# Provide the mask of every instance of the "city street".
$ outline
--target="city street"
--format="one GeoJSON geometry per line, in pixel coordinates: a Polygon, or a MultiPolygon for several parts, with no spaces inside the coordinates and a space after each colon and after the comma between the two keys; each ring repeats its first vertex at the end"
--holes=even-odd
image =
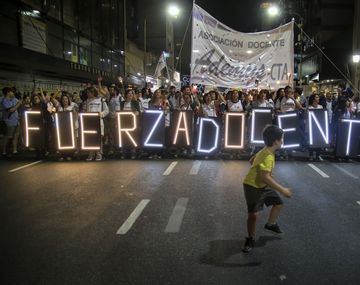
{"type": "Polygon", "coordinates": [[[260,214],[255,249],[247,255],[241,251],[246,234],[246,220],[247,212],[242,183],[249,167],[248,161],[232,160],[174,160],[107,160],[99,162],[87,162],[83,161],[61,162],[41,161],[30,165],[31,161],[0,161],[1,284],[182,284],[360,284],[360,250],[359,244],[360,226],[360,166],[359,162],[339,163],[328,162],[282,161],[277,162],[274,174],[278,181],[292,189],[293,197],[285,200],[285,206],[278,223],[285,233],[282,237],[274,236],[263,229],[268,213],[268,208],[260,214]]]}

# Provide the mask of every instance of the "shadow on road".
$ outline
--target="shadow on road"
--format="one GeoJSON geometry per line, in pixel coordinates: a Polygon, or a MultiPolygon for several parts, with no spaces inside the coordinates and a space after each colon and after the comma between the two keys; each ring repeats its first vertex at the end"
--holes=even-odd
{"type": "MultiPolygon", "coordinates": [[[[238,262],[226,262],[229,258],[235,255],[239,254],[244,255],[250,258],[254,258],[253,253],[248,253],[246,254],[242,252],[242,248],[244,244],[244,240],[216,240],[208,242],[210,245],[209,250],[207,253],[200,257],[200,263],[207,264],[220,267],[252,267],[261,265],[263,263],[260,261],[238,262]]],[[[262,236],[256,240],[255,249],[260,247],[264,247],[267,243],[276,240],[280,240],[281,238],[274,236],[262,236]]]]}

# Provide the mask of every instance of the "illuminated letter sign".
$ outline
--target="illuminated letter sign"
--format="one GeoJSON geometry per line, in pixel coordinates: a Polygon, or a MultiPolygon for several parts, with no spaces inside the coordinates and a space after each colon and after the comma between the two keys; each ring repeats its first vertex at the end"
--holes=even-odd
{"type": "Polygon", "coordinates": [[[132,112],[117,112],[118,130],[118,134],[119,146],[120,148],[125,147],[138,147],[138,143],[136,142],[138,137],[137,132],[136,133],[138,124],[137,121],[137,116],[132,112]],[[125,133],[126,135],[123,139],[123,137],[122,133],[125,133]],[[130,132],[134,133],[133,134],[132,136],[130,132]]]}
{"type": "Polygon", "coordinates": [[[272,109],[270,108],[253,108],[252,110],[251,127],[251,132],[250,143],[254,145],[264,145],[264,143],[262,133],[266,125],[271,124],[272,124],[272,109]]]}
{"type": "Polygon", "coordinates": [[[343,119],[339,122],[338,129],[336,147],[336,154],[339,156],[355,156],[360,154],[360,120],[343,119]]]}
{"type": "Polygon", "coordinates": [[[217,149],[218,147],[218,143],[220,127],[218,123],[213,119],[205,118],[201,118],[200,121],[199,134],[198,141],[197,152],[204,153],[210,153],[217,149]]]}
{"type": "Polygon", "coordinates": [[[80,121],[81,143],[81,149],[84,150],[100,150],[101,142],[101,134],[100,117],[99,113],[80,113],[80,121]],[[85,140],[85,135],[86,137],[86,143],[85,140]]]}
{"type": "Polygon", "coordinates": [[[300,146],[300,137],[298,131],[298,127],[299,123],[298,119],[297,114],[296,112],[289,112],[285,114],[279,114],[278,117],[278,126],[283,130],[284,134],[284,143],[282,147],[283,148],[295,148],[300,146]]]}
{"type": "Polygon", "coordinates": [[[42,111],[25,111],[24,113],[25,129],[25,146],[28,147],[43,147],[44,145],[43,123],[43,118],[41,112],[42,111]]]}
{"type": "Polygon", "coordinates": [[[309,146],[312,147],[325,147],[329,145],[329,133],[328,116],[328,112],[324,110],[319,110],[309,109],[308,125],[309,135],[309,146]]]}
{"type": "Polygon", "coordinates": [[[244,141],[245,119],[245,113],[233,112],[228,112],[226,113],[225,114],[225,143],[224,147],[227,149],[243,149],[244,147],[244,141]]]}
{"type": "Polygon", "coordinates": [[[74,126],[73,113],[71,112],[61,112],[55,114],[56,133],[57,135],[58,149],[60,150],[75,149],[75,141],[74,126]]]}
{"type": "Polygon", "coordinates": [[[165,119],[164,112],[160,110],[146,110],[143,115],[143,126],[142,130],[143,140],[143,146],[153,148],[164,148],[165,132],[165,119]]]}
{"type": "Polygon", "coordinates": [[[174,111],[172,115],[172,130],[173,132],[172,139],[173,137],[172,144],[177,146],[178,147],[186,147],[191,145],[192,141],[192,133],[193,125],[192,127],[193,117],[193,112],[191,111],[174,111]]]}

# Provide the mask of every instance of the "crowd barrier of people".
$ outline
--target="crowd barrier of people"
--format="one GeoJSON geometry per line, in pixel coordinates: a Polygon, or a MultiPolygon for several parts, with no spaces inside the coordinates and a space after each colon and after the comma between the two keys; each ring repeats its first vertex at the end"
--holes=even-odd
{"type": "MultiPolygon", "coordinates": [[[[199,129],[199,118],[216,118],[223,121],[227,112],[238,112],[243,113],[246,120],[250,120],[253,110],[260,108],[270,109],[275,123],[278,115],[296,111],[299,124],[299,133],[301,140],[298,150],[307,154],[309,160],[322,160],[321,156],[325,148],[309,148],[309,137],[306,126],[309,110],[323,109],[327,111],[330,134],[330,141],[326,151],[335,148],[337,139],[339,121],[345,119],[360,119],[360,103],[359,96],[346,89],[340,89],[337,94],[330,92],[304,95],[299,87],[294,89],[290,86],[273,91],[264,89],[260,90],[232,90],[222,93],[215,90],[202,94],[193,91],[190,86],[186,86],[179,90],[172,86],[168,89],[158,89],[153,92],[148,88],[138,89],[127,89],[123,92],[121,87],[115,85],[103,86],[99,80],[98,84],[90,85],[79,94],[71,94],[60,90],[52,93],[44,91],[40,88],[30,93],[19,94],[14,87],[3,87],[3,97],[0,97],[3,116],[2,127],[4,133],[2,151],[3,157],[16,155],[20,152],[33,151],[39,159],[55,154],[61,160],[70,160],[81,153],[86,153],[88,160],[101,160],[105,157],[119,156],[123,158],[133,158],[145,157],[153,158],[177,156],[182,155],[188,157],[196,156],[196,141],[199,129]],[[127,147],[119,148],[117,140],[117,112],[128,111],[140,116],[149,110],[159,110],[164,111],[165,116],[164,125],[166,142],[170,138],[170,117],[176,110],[192,112],[194,140],[192,146],[179,148],[174,147],[171,143],[165,143],[165,147],[161,149],[149,149],[138,147],[127,147]],[[100,148],[94,151],[81,149],[81,140],[79,134],[79,117],[80,113],[98,113],[100,118],[101,141],[100,148]],[[72,112],[74,116],[74,129],[77,140],[76,147],[70,151],[61,151],[57,148],[55,124],[55,115],[64,112],[72,112]],[[44,128],[42,146],[33,148],[26,147],[24,132],[24,114],[28,111],[39,111],[42,115],[42,121],[44,128]]],[[[240,149],[231,150],[219,148],[216,152],[207,154],[217,156],[221,151],[229,153],[230,157],[240,157],[245,153],[251,154],[259,150],[258,146],[251,144],[250,139],[250,128],[246,127],[245,132],[246,136],[244,147],[240,149]]],[[[279,156],[287,160],[291,153],[287,149],[279,151],[279,156]]]]}

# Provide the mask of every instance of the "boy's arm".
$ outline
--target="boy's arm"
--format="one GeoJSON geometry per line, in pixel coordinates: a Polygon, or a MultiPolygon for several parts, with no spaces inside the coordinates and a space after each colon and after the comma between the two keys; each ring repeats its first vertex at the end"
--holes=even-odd
{"type": "Polygon", "coordinates": [[[279,192],[283,195],[288,198],[291,198],[292,194],[289,188],[286,188],[281,185],[275,181],[275,179],[271,176],[270,172],[266,171],[261,171],[260,174],[261,178],[263,181],[265,183],[271,188],[279,192]]]}
{"type": "Polygon", "coordinates": [[[254,155],[249,159],[249,163],[252,165],[255,159],[256,155],[254,155]]]}

